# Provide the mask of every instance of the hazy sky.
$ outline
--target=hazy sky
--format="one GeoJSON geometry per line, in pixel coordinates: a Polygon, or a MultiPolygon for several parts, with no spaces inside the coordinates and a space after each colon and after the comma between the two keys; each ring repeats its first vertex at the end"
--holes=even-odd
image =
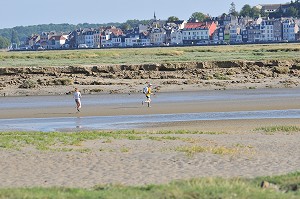
{"type": "Polygon", "coordinates": [[[231,2],[235,3],[237,11],[240,11],[243,5],[248,4],[252,6],[260,4],[277,3],[285,3],[290,1],[288,0],[149,0],[88,0],[84,1],[70,0],[1,0],[0,23],[0,28],[9,28],[17,26],[22,26],[44,24],[55,23],[67,23],[72,24],[85,23],[99,23],[120,22],[124,22],[129,19],[152,19],[155,10],[158,19],[166,19],[170,16],[176,16],[182,20],[186,20],[195,12],[201,12],[213,16],[217,16],[223,13],[228,13],[231,2]]]}

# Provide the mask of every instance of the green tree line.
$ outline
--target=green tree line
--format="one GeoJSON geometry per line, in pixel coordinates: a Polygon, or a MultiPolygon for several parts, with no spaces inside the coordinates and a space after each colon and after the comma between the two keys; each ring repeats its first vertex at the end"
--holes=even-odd
{"type": "Polygon", "coordinates": [[[10,43],[9,39],[8,39],[4,37],[0,36],[0,49],[3,49],[9,47],[10,43]]]}
{"type": "Polygon", "coordinates": [[[25,41],[27,37],[33,34],[39,34],[43,32],[48,32],[52,31],[61,32],[70,32],[77,29],[82,28],[82,29],[87,28],[96,28],[110,26],[123,27],[121,28],[128,27],[124,29],[129,29],[133,27],[135,27],[139,24],[145,24],[149,22],[149,20],[128,20],[124,23],[117,23],[119,22],[114,23],[100,24],[95,24],[83,23],[75,25],[66,23],[62,24],[44,24],[40,25],[24,26],[17,26],[13,28],[10,28],[0,29],[0,36],[7,39],[13,43],[18,43],[21,41],[25,41]]]}

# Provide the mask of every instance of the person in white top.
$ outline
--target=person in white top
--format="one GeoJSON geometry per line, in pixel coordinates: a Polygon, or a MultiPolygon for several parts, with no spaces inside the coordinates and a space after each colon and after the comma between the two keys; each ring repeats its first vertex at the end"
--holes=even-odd
{"type": "Polygon", "coordinates": [[[81,94],[78,89],[79,88],[75,88],[74,96],[77,107],[77,111],[80,112],[80,110],[79,110],[81,107],[81,94]]]}

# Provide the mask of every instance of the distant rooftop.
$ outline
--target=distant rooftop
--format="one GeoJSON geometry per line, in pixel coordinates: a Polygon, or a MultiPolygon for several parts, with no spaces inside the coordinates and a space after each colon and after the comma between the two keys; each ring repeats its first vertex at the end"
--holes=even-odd
{"type": "Polygon", "coordinates": [[[287,7],[291,4],[287,3],[284,3],[286,4],[260,4],[257,6],[256,6],[257,8],[265,10],[267,12],[273,12],[277,11],[280,7],[287,7]]]}

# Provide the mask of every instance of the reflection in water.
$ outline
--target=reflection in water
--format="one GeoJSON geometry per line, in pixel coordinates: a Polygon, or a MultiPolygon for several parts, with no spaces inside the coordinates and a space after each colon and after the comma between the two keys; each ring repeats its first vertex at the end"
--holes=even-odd
{"type": "Polygon", "coordinates": [[[82,128],[81,124],[82,123],[81,119],[82,121],[81,117],[76,117],[75,119],[76,129],[80,129],[82,128]]]}
{"type": "Polygon", "coordinates": [[[41,118],[19,119],[4,119],[0,120],[1,130],[14,130],[37,131],[42,131],[46,132],[51,131],[61,131],[78,129],[83,130],[89,130],[93,129],[102,130],[113,130],[126,129],[141,128],[145,126],[144,124],[156,126],[154,125],[165,122],[192,121],[217,120],[249,119],[285,118],[300,118],[300,109],[294,110],[276,110],[254,111],[223,112],[210,112],[194,113],[172,114],[141,115],[113,116],[87,117],[50,118],[41,118]]]}

